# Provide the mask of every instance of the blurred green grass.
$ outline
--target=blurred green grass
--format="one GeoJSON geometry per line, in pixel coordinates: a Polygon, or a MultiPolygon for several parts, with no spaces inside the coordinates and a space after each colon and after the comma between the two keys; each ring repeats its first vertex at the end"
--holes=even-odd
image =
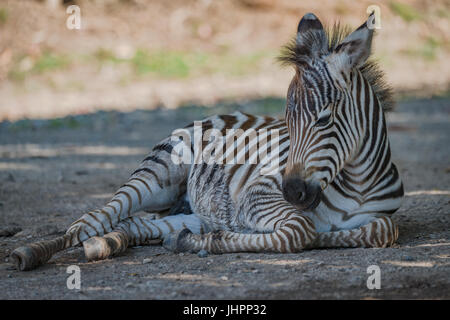
{"type": "Polygon", "coordinates": [[[23,55],[16,59],[14,64],[9,73],[10,80],[23,81],[28,75],[37,74],[42,74],[47,72],[65,69],[73,65],[84,65],[88,64],[101,66],[106,64],[121,65],[129,66],[133,73],[137,77],[152,76],[162,78],[173,78],[180,79],[198,75],[219,74],[238,76],[254,73],[267,61],[274,61],[278,51],[258,51],[246,54],[237,55],[226,50],[218,54],[205,52],[178,51],[164,50],[149,50],[145,48],[136,48],[130,58],[121,58],[111,50],[104,48],[100,48],[91,54],[85,55],[72,55],[60,54],[47,50],[37,58],[23,55]]]}
{"type": "Polygon", "coordinates": [[[247,73],[255,72],[262,61],[266,59],[270,59],[275,57],[278,52],[259,51],[243,55],[238,55],[227,52],[216,54],[205,52],[187,52],[164,50],[150,50],[142,48],[138,48],[135,52],[132,58],[128,59],[119,58],[111,51],[107,49],[101,48],[94,53],[95,58],[101,63],[109,62],[112,63],[126,63],[132,66],[136,75],[141,75],[152,74],[163,77],[182,78],[199,74],[220,73],[230,75],[243,75],[247,73]]]}
{"type": "Polygon", "coordinates": [[[402,3],[397,1],[390,1],[389,4],[389,8],[390,8],[392,12],[401,17],[404,21],[409,22],[410,22],[421,19],[422,15],[414,8],[406,3],[402,3]]]}
{"type": "Polygon", "coordinates": [[[44,51],[42,55],[34,59],[27,55],[23,55],[16,59],[16,61],[10,70],[8,75],[10,79],[19,81],[23,81],[27,75],[32,74],[41,74],[50,71],[54,70],[58,70],[66,68],[70,65],[71,59],[69,56],[48,51],[44,51]]]}
{"type": "Polygon", "coordinates": [[[0,25],[2,25],[6,23],[9,17],[9,13],[8,13],[7,9],[3,8],[0,8],[0,25]]]}
{"type": "Polygon", "coordinates": [[[68,66],[70,62],[70,58],[65,55],[62,55],[46,51],[43,55],[39,57],[39,58],[35,63],[32,69],[32,71],[38,73],[42,73],[51,70],[59,69],[64,68],[68,66]]]}
{"type": "Polygon", "coordinates": [[[445,44],[441,39],[436,36],[428,36],[415,47],[405,49],[401,52],[410,56],[420,58],[428,61],[432,61],[436,59],[437,55],[442,48],[445,44]]]}

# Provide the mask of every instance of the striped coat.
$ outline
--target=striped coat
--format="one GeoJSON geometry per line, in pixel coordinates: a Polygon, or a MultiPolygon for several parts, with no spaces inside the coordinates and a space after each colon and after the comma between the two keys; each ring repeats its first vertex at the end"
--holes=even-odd
{"type": "Polygon", "coordinates": [[[337,247],[385,247],[394,243],[398,236],[398,228],[390,217],[400,206],[404,190],[397,169],[391,160],[384,111],[389,104],[388,90],[380,82],[381,75],[366,61],[369,54],[372,32],[365,24],[349,35],[338,30],[332,35],[326,35],[320,22],[313,14],[306,14],[300,22],[296,40],[281,59],[294,65],[296,73],[288,91],[285,119],[255,116],[239,112],[229,115],[214,116],[174,131],[172,135],[158,143],[106,205],[99,209],[84,214],[68,228],[66,235],[52,240],[35,243],[17,249],[11,254],[20,270],[31,269],[47,261],[54,253],[69,247],[82,244],[89,260],[103,259],[120,253],[130,246],[147,244],[150,240],[161,239],[165,248],[175,252],[207,250],[212,253],[248,251],[257,252],[296,252],[310,248],[337,247]],[[162,218],[154,220],[152,216],[133,215],[140,211],[159,213],[162,218]]]}

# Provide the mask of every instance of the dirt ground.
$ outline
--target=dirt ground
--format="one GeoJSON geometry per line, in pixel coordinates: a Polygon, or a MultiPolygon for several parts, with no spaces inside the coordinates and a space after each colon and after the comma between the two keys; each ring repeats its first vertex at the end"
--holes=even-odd
{"type": "Polygon", "coordinates": [[[22,230],[13,236],[0,237],[0,299],[271,299],[328,299],[411,298],[450,299],[450,165],[449,160],[450,106],[448,97],[403,100],[389,117],[392,149],[393,156],[401,171],[406,193],[404,204],[394,216],[400,227],[400,237],[395,247],[384,249],[349,249],[313,250],[295,254],[260,254],[248,253],[213,255],[201,258],[194,254],[172,254],[158,245],[132,248],[121,256],[105,261],[87,262],[80,247],[56,255],[45,265],[29,272],[17,272],[7,258],[14,248],[33,241],[52,238],[63,233],[68,224],[86,211],[101,206],[124,181],[156,142],[187,122],[214,113],[227,113],[236,109],[257,113],[281,113],[284,108],[283,101],[277,98],[224,104],[209,108],[188,106],[174,110],[135,111],[130,113],[104,112],[55,120],[42,120],[0,123],[0,229],[17,227],[22,230]],[[66,268],[75,264],[81,268],[81,290],[68,290],[66,268]],[[369,265],[379,265],[381,272],[381,290],[369,290],[366,285],[369,265]]]}

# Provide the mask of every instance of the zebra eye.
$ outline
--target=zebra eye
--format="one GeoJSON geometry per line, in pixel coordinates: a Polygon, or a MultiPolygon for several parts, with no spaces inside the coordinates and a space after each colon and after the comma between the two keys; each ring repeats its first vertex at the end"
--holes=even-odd
{"type": "Polygon", "coordinates": [[[323,115],[317,120],[316,125],[319,126],[324,126],[328,124],[331,117],[331,113],[328,113],[323,115]]]}

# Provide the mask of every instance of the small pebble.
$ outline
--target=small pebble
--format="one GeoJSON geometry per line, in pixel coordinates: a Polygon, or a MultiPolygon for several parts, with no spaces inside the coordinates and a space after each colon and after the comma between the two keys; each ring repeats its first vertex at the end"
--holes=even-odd
{"type": "Polygon", "coordinates": [[[205,250],[201,250],[197,253],[198,257],[203,258],[207,257],[208,256],[208,252],[205,250]]]}
{"type": "Polygon", "coordinates": [[[13,175],[11,174],[13,173],[8,173],[8,178],[7,176],[6,181],[13,182],[15,182],[16,181],[13,175]]]}
{"type": "Polygon", "coordinates": [[[401,259],[404,261],[414,261],[415,259],[413,257],[409,256],[405,256],[401,259]]]}
{"type": "Polygon", "coordinates": [[[228,279],[228,277],[226,276],[222,276],[220,279],[224,281],[227,281],[228,279]]]}
{"type": "Polygon", "coordinates": [[[150,258],[146,258],[143,260],[143,264],[147,264],[152,262],[152,259],[150,258]]]}

